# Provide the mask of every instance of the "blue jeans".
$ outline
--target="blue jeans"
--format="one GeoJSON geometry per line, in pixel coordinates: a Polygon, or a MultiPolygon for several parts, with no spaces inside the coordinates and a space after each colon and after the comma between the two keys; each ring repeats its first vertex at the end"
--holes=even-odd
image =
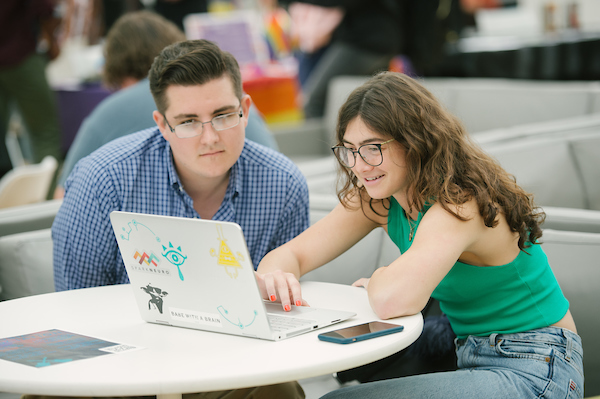
{"type": "Polygon", "coordinates": [[[503,398],[511,399],[520,398],[583,398],[583,351],[580,337],[569,330],[551,327],[521,333],[507,334],[493,334],[487,337],[470,336],[466,339],[456,340],[456,347],[459,370],[450,372],[434,373],[381,381],[343,388],[327,394],[322,398],[362,398],[454,398],[458,399],[503,398]]]}

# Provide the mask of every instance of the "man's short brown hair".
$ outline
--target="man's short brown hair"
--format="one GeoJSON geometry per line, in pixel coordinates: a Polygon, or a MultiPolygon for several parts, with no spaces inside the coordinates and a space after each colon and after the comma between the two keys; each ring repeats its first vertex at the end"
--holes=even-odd
{"type": "Polygon", "coordinates": [[[220,49],[215,43],[205,40],[189,40],[183,42],[179,42],[166,47],[155,60],[149,72],[150,89],[154,98],[158,111],[164,115],[168,106],[166,95],[166,89],[173,85],[185,86],[202,85],[210,81],[226,76],[230,77],[236,97],[241,100],[243,95],[242,80],[239,65],[233,55],[220,49]]]}

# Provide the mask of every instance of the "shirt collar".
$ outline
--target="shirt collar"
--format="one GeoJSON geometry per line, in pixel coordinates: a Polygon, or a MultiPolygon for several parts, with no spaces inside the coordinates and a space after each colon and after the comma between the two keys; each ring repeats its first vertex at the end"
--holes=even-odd
{"type": "Polygon", "coordinates": [[[224,201],[230,201],[236,198],[240,194],[242,187],[241,169],[240,165],[243,152],[242,153],[236,162],[232,167],[230,171],[229,182],[227,190],[225,196],[224,201]]]}
{"type": "Polygon", "coordinates": [[[165,139],[166,147],[166,152],[165,152],[167,159],[167,171],[168,175],[169,183],[174,189],[179,190],[183,186],[177,173],[175,168],[174,163],[171,147],[169,142],[165,139]]]}

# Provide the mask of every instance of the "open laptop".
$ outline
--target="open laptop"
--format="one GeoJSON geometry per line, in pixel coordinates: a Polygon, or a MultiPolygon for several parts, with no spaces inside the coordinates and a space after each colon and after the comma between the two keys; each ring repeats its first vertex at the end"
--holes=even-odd
{"type": "Polygon", "coordinates": [[[279,303],[270,303],[263,300],[257,284],[252,263],[241,227],[236,223],[115,211],[110,214],[111,222],[142,318],[148,322],[271,340],[280,340],[330,325],[353,317],[356,313],[313,308],[292,306],[292,311],[284,312],[279,303]]]}

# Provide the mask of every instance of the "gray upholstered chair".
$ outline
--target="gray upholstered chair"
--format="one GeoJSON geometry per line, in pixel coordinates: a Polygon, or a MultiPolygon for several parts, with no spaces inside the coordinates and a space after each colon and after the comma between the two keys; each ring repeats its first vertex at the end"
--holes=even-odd
{"type": "Polygon", "coordinates": [[[593,233],[566,231],[545,229],[542,239],[542,245],[549,259],[552,268],[566,297],[569,301],[572,314],[575,320],[579,334],[582,338],[584,351],[585,396],[600,395],[600,344],[597,339],[597,335],[600,330],[600,317],[598,317],[598,308],[600,304],[600,290],[598,286],[600,279],[600,233],[593,233]]]}
{"type": "Polygon", "coordinates": [[[0,300],[25,296],[48,291],[46,287],[51,283],[54,291],[53,281],[47,279],[48,270],[52,272],[52,248],[49,229],[63,200],[51,200],[38,203],[0,209],[0,300]],[[32,257],[37,257],[40,263],[32,268],[41,271],[38,277],[31,267],[23,266],[30,263],[32,257]],[[30,243],[29,238],[35,238],[34,242],[41,240],[42,244],[39,251],[30,243]],[[43,240],[37,231],[47,229],[43,240]]]}
{"type": "Polygon", "coordinates": [[[0,295],[0,300],[8,300],[33,295],[54,292],[53,266],[52,255],[53,251],[51,234],[50,229],[44,229],[0,237],[0,284],[1,288],[0,295]]]}

